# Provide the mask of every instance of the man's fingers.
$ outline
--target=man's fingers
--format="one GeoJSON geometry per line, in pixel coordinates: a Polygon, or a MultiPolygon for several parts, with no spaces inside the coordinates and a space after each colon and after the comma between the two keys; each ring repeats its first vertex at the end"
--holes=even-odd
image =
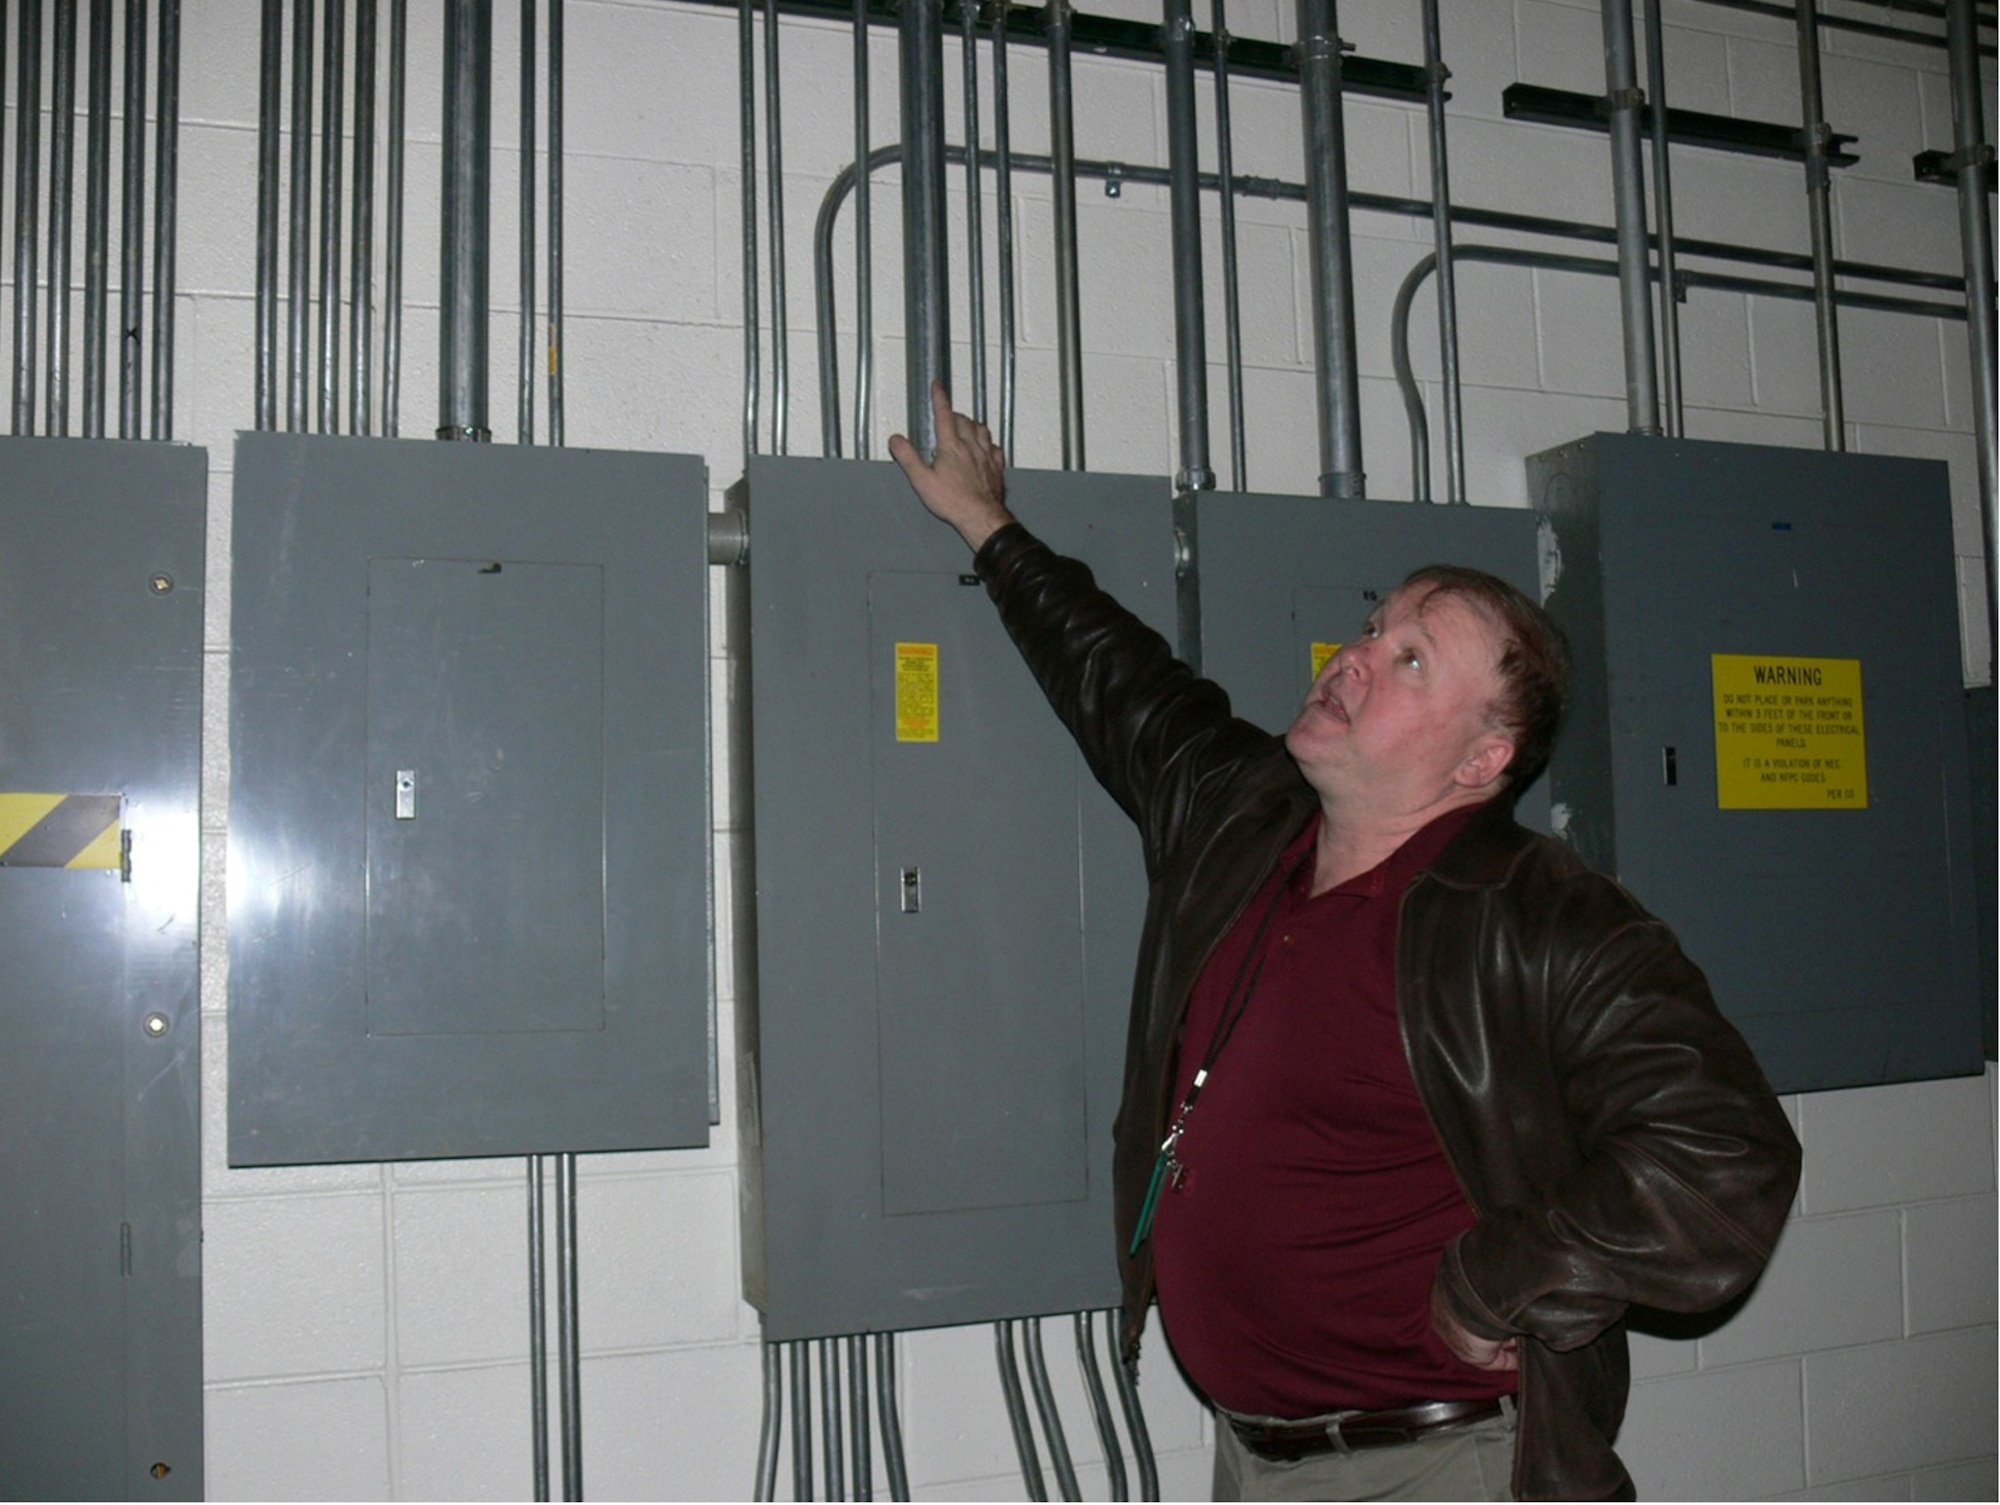
{"type": "Polygon", "coordinates": [[[931,394],[936,428],[940,437],[952,432],[954,415],[949,394],[943,382],[935,379],[931,385],[931,394]]]}

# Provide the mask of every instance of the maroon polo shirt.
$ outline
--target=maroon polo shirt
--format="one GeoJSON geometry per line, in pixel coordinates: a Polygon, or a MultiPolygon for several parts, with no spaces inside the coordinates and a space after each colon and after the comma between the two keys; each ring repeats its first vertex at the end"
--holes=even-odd
{"type": "Polygon", "coordinates": [[[1183,1028],[1173,1103],[1178,1110],[1225,1017],[1249,998],[1213,1065],[1176,1149],[1185,1173],[1177,1186],[1163,1187],[1151,1236],[1162,1319],[1180,1363],[1211,1400],[1233,1412],[1290,1418],[1509,1393],[1515,1377],[1476,1370],[1454,1357],[1430,1330],[1428,1291],[1443,1248],[1475,1219],[1418,1096],[1402,1040],[1395,999],[1396,927],[1404,889],[1471,818],[1469,807],[1434,820],[1378,867],[1316,897],[1310,894],[1318,819],[1297,839],[1211,958],[1194,992],[1183,1028]]]}

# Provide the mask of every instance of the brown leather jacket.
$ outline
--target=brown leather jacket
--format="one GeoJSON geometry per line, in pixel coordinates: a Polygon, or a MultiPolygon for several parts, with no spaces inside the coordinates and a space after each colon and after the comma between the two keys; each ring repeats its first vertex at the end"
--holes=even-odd
{"type": "MultiPolygon", "coordinates": [[[[1612,1448],[1630,1383],[1623,1315],[1632,1303],[1681,1313],[1711,1309],[1747,1288],[1768,1260],[1797,1188],[1800,1148],[1758,1065],[1669,931],[1612,881],[1588,870],[1563,843],[1523,830],[1501,800],[1484,808],[1404,894],[1398,935],[1397,990],[1404,1039],[1417,1088],[1479,1222],[1445,1251],[1436,1282],[1465,1328],[1486,1337],[1520,1336],[1520,1414],[1513,1490],[1518,1498],[1631,1498],[1633,1484],[1612,1448]]],[[[988,541],[975,564],[1015,641],[1102,784],[1140,827],[1150,892],[1134,983],[1123,1096],[1115,1127],[1115,1201],[1128,1356],[1134,1355],[1153,1288],[1150,1247],[1129,1248],[1166,1123],[1181,1017],[1205,961],[1318,804],[1278,738],[1231,716],[1226,695],[1173,658],[1167,644],[1096,588],[1089,572],[1013,525],[988,541]]]]}

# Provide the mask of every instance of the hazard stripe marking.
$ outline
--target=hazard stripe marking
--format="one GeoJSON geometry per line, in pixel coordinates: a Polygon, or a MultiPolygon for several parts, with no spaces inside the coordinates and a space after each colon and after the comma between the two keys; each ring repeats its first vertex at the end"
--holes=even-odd
{"type": "Polygon", "coordinates": [[[121,865],[122,795],[0,794],[0,867],[117,868],[121,865]]]}

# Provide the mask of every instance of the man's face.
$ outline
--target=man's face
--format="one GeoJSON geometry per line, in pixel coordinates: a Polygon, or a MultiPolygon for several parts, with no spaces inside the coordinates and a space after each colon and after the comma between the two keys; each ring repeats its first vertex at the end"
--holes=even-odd
{"type": "Polygon", "coordinates": [[[1514,749],[1510,737],[1488,723],[1487,714],[1502,688],[1497,669],[1504,639],[1483,613],[1456,595],[1437,594],[1435,586],[1419,585],[1398,590],[1372,614],[1364,628],[1322,667],[1285,742],[1315,791],[1363,813],[1387,816],[1419,813],[1438,803],[1491,796],[1514,749]]]}

